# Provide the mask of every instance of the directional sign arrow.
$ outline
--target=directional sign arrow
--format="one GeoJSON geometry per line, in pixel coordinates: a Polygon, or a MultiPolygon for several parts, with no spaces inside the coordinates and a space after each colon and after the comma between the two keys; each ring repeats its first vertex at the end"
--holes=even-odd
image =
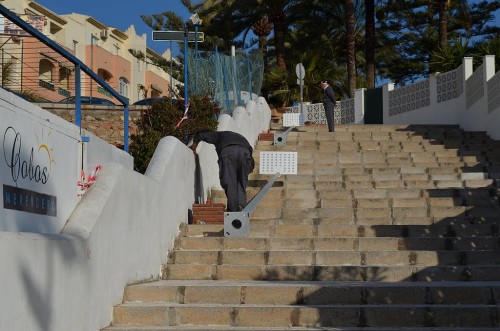
{"type": "MultiPolygon", "coordinates": [[[[185,31],[152,31],[152,39],[156,41],[170,41],[183,42],[185,35],[185,31]]],[[[204,32],[199,32],[197,33],[192,31],[188,31],[188,42],[204,42],[204,32]]]]}

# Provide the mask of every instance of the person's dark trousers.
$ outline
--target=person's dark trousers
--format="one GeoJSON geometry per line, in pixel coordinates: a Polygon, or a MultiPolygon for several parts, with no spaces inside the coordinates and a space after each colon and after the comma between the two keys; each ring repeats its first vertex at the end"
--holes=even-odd
{"type": "Polygon", "coordinates": [[[247,187],[251,155],[249,150],[238,145],[229,145],[222,150],[219,156],[220,180],[221,185],[225,192],[227,199],[227,212],[233,212],[238,211],[245,207],[247,203],[246,187],[247,187]]]}
{"type": "Polygon", "coordinates": [[[329,103],[324,103],[325,114],[328,126],[329,133],[330,132],[334,132],[334,103],[327,102],[329,103]]]}

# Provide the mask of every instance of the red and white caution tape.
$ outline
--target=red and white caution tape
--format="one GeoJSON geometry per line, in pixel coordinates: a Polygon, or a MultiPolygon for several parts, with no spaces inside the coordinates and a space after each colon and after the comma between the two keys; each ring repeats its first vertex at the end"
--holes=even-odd
{"type": "Polygon", "coordinates": [[[180,120],[177,124],[176,127],[177,129],[181,124],[182,122],[188,118],[187,114],[188,116],[189,106],[191,105],[187,104],[185,106],[185,111],[182,118],[180,120]]]}
{"type": "Polygon", "coordinates": [[[80,177],[80,179],[77,183],[79,189],[78,190],[77,197],[80,198],[84,195],[87,189],[93,184],[94,184],[97,176],[97,174],[101,169],[101,165],[97,165],[92,171],[87,179],[85,177],[85,173],[83,169],[82,169],[80,177]]]}

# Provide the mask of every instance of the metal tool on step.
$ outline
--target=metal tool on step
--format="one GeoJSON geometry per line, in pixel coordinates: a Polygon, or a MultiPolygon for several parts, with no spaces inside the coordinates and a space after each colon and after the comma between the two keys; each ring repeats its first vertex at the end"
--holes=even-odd
{"type": "Polygon", "coordinates": [[[236,212],[226,212],[224,215],[224,237],[249,237],[249,221],[250,215],[255,209],[258,203],[260,202],[279,176],[282,174],[292,175],[297,173],[297,152],[292,152],[260,151],[260,159],[259,174],[275,174],[258,193],[247,205],[242,211],[236,212]]]}

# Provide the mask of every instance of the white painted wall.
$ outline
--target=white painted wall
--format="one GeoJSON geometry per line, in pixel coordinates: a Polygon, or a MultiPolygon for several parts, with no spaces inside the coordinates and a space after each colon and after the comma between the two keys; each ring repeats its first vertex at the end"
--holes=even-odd
{"type": "Polygon", "coordinates": [[[384,124],[457,124],[459,113],[455,111],[457,106],[464,102],[465,98],[464,94],[463,94],[457,98],[441,103],[437,103],[436,86],[436,76],[429,77],[430,89],[430,106],[406,112],[393,116],[389,116],[389,91],[394,91],[394,84],[388,84],[383,87],[384,113],[384,124]]]}
{"type": "MultiPolygon", "coordinates": [[[[4,203],[7,198],[7,193],[12,191],[5,186],[13,187],[56,197],[56,215],[41,215],[28,212],[4,208],[0,209],[0,231],[50,233],[54,234],[60,232],[79,200],[77,196],[78,190],[77,182],[79,179],[82,161],[81,142],[80,131],[78,127],[7,91],[0,89],[0,146],[1,153],[0,162],[0,183],[2,187],[2,199],[4,203]],[[40,176],[36,175],[37,169],[44,173],[46,180],[40,180],[40,176]],[[32,219],[36,215],[36,222],[32,219]]],[[[84,134],[91,138],[85,149],[87,152],[83,157],[87,175],[92,167],[109,162],[118,162],[131,170],[133,166],[133,158],[126,153],[111,146],[99,138],[91,134],[84,134]]],[[[20,200],[18,195],[8,194],[10,201],[16,199],[16,205],[20,206],[20,200]]],[[[39,204],[42,205],[44,199],[39,199],[39,204]]]]}
{"type": "Polygon", "coordinates": [[[366,90],[365,88],[360,88],[362,89],[356,89],[355,92],[355,98],[354,96],[355,102],[355,124],[364,124],[364,105],[365,101],[364,94],[366,90]]]}
{"type": "Polygon", "coordinates": [[[0,281],[5,289],[0,299],[0,330],[79,330],[83,331],[98,330],[110,323],[113,306],[122,301],[124,285],[142,280],[160,278],[160,266],[166,259],[166,253],[178,231],[179,223],[187,221],[188,210],[193,202],[193,187],[194,159],[191,151],[175,138],[166,137],[160,143],[146,175],[142,175],[115,163],[105,164],[96,183],[91,187],[75,210],[61,235],[52,235],[0,232],[0,255],[2,266],[0,273],[0,281]]]}
{"type": "MultiPolygon", "coordinates": [[[[0,280],[3,290],[0,299],[0,330],[19,331],[57,331],[61,330],[96,331],[110,324],[112,317],[112,307],[122,302],[124,285],[151,279],[158,279],[161,275],[161,264],[166,261],[167,250],[172,247],[173,239],[177,234],[179,225],[188,220],[188,211],[194,201],[194,185],[195,159],[191,150],[174,137],[164,137],[160,143],[144,176],[121,164],[100,162],[103,167],[97,179],[80,201],[61,234],[48,234],[0,232],[0,280]]],[[[210,144],[199,144],[198,152],[204,173],[204,190],[219,184],[216,152],[210,144]]],[[[242,114],[258,124],[250,124],[265,132],[270,126],[270,109],[262,98],[256,110],[258,116],[242,114]]],[[[232,117],[223,117],[219,125],[220,130],[227,129],[223,124],[230,126],[235,130],[243,130],[232,117]]],[[[54,121],[67,126],[62,119],[55,117],[54,121]]],[[[91,138],[99,146],[100,140],[91,138]]],[[[89,144],[89,150],[96,146],[89,144]]],[[[23,107],[30,104],[21,102],[23,107]]]]}
{"type": "Polygon", "coordinates": [[[489,111],[488,106],[488,100],[500,92],[491,89],[489,96],[488,92],[488,83],[495,77],[500,74],[499,72],[495,74],[495,65],[494,56],[488,55],[483,58],[483,64],[473,72],[472,62],[472,58],[464,58],[463,65],[463,92],[459,97],[439,103],[437,101],[437,76],[430,77],[430,105],[426,107],[403,113],[391,116],[389,114],[389,92],[394,90],[394,84],[388,84],[383,87],[384,117],[384,124],[449,124],[458,125],[468,131],[486,131],[492,139],[500,139],[500,130],[497,129],[500,125],[500,107],[496,107],[493,111],[489,111]],[[482,96],[473,103],[470,100],[474,99],[478,92],[482,96]]]}

